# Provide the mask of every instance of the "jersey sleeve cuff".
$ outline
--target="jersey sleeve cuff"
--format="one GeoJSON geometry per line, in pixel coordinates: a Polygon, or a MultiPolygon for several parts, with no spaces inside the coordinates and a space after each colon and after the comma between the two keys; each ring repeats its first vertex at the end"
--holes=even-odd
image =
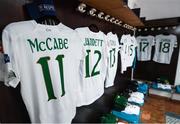
{"type": "Polygon", "coordinates": [[[17,77],[17,74],[11,71],[10,73],[9,71],[9,74],[5,76],[5,80],[4,78],[5,82],[4,80],[5,84],[5,85],[9,87],[10,86],[14,88],[16,88],[16,87],[20,81],[20,79],[21,78],[17,77]],[[12,74],[13,73],[15,74],[12,74]]]}

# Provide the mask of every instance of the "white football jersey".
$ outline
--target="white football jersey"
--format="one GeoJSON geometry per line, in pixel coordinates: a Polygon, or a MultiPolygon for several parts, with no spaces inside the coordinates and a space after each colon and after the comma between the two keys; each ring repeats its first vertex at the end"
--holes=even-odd
{"type": "Polygon", "coordinates": [[[128,67],[131,67],[133,64],[134,60],[136,56],[136,52],[137,44],[136,38],[133,36],[128,35],[128,39],[129,45],[127,49],[128,51],[128,57],[129,61],[128,59],[128,65],[127,63],[128,67]]]}
{"type": "Polygon", "coordinates": [[[126,61],[127,53],[125,51],[125,45],[123,45],[128,42],[127,41],[126,35],[122,35],[120,42],[121,43],[120,47],[120,51],[121,65],[121,72],[122,74],[125,70],[126,71],[127,66],[126,61]],[[124,43],[124,42],[125,42],[125,43],[124,43]]]}
{"type": "Polygon", "coordinates": [[[5,64],[4,61],[4,57],[3,53],[0,52],[0,81],[2,81],[3,83],[4,79],[4,68],[5,64]]]}
{"type": "Polygon", "coordinates": [[[121,38],[121,41],[120,41],[122,45],[121,46],[120,50],[121,60],[121,73],[122,73],[127,70],[127,67],[131,67],[133,64],[134,59],[136,54],[136,50],[137,44],[136,40],[134,36],[127,35],[123,35],[121,38]]]}
{"type": "Polygon", "coordinates": [[[155,53],[153,58],[153,62],[154,61],[159,63],[170,64],[172,54],[175,47],[177,47],[177,38],[176,36],[171,34],[172,35],[157,35],[155,38],[155,53]]]}
{"type": "Polygon", "coordinates": [[[71,121],[75,115],[76,110],[77,96],[78,77],[79,67],[80,60],[82,56],[82,51],[81,47],[77,33],[73,30],[67,27],[61,23],[55,26],[38,24],[33,20],[31,21],[25,21],[9,24],[3,31],[3,36],[2,36],[4,52],[6,56],[6,73],[5,84],[14,87],[16,87],[20,81],[21,83],[21,94],[29,114],[32,123],[71,123],[71,121]]]}
{"type": "Polygon", "coordinates": [[[117,69],[118,59],[119,43],[117,35],[112,33],[113,32],[109,32],[107,35],[106,40],[107,38],[108,46],[108,66],[106,79],[105,84],[106,84],[105,86],[106,88],[114,85],[114,81],[117,69]]]}
{"type": "Polygon", "coordinates": [[[136,37],[137,43],[138,44],[137,51],[137,60],[142,61],[147,61],[151,60],[151,55],[152,47],[154,44],[154,36],[148,35],[150,36],[140,36],[136,37]]]}
{"type": "Polygon", "coordinates": [[[80,76],[82,81],[81,82],[81,91],[78,96],[79,96],[78,106],[87,105],[92,103],[96,100],[103,95],[104,91],[104,84],[107,68],[107,45],[107,41],[105,41],[105,37],[106,37],[104,33],[100,31],[96,33],[91,31],[90,30],[88,27],[83,27],[81,28],[77,28],[76,30],[81,38],[82,46],[83,46],[83,50],[85,54],[85,56],[82,62],[81,69],[81,74],[80,76]]]}

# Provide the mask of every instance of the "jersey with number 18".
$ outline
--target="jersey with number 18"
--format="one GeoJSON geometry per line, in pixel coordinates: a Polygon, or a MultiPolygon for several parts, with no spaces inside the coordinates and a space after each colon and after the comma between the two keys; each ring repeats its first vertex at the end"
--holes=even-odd
{"type": "Polygon", "coordinates": [[[26,21],[13,23],[8,25],[3,31],[3,36],[2,36],[4,52],[7,58],[5,72],[6,72],[5,79],[5,84],[9,86],[16,87],[20,81],[21,85],[21,94],[29,114],[32,123],[71,123],[71,121],[75,115],[76,110],[77,96],[76,98],[78,82],[78,72],[80,60],[82,56],[82,52],[78,36],[76,32],[61,23],[55,26],[45,25],[39,24],[32,20],[33,21],[26,21]]]}
{"type": "Polygon", "coordinates": [[[172,35],[157,35],[155,38],[155,52],[153,60],[154,61],[159,63],[170,64],[171,59],[174,48],[178,47],[177,46],[177,38],[176,36],[171,34],[172,35]]]}

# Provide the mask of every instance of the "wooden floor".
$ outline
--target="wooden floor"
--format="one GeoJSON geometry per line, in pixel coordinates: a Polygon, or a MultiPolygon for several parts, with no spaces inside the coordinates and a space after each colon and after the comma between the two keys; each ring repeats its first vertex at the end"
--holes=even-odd
{"type": "Polygon", "coordinates": [[[142,110],[141,121],[143,123],[165,123],[165,113],[168,112],[173,112],[180,115],[180,102],[170,100],[166,98],[161,97],[152,95],[150,95],[144,105],[141,109],[142,110]]]}

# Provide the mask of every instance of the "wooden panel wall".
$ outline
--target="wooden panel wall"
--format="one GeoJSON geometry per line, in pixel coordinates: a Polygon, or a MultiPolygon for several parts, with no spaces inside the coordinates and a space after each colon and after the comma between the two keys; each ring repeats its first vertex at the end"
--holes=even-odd
{"type": "MultiPolygon", "coordinates": [[[[179,47],[175,48],[171,59],[171,63],[169,64],[162,64],[152,61],[152,58],[151,61],[145,62],[138,61],[137,63],[137,67],[135,70],[134,76],[136,79],[140,79],[153,81],[154,80],[158,77],[160,76],[164,76],[168,78],[169,79],[171,84],[174,84],[176,73],[177,64],[178,60],[179,49],[180,41],[180,32],[177,31],[178,25],[179,25],[178,18],[174,18],[172,19],[165,19],[161,20],[151,21],[146,22],[147,27],[147,31],[144,31],[144,27],[141,32],[136,31],[138,32],[136,34],[137,36],[141,35],[144,36],[151,35],[155,36],[159,34],[164,34],[168,35],[169,34],[173,34],[177,36],[178,46],[179,47]],[[172,29],[173,25],[176,25],[177,27],[176,29],[172,29]],[[155,30],[153,32],[150,28],[154,26],[155,30]],[[166,25],[168,28],[168,26],[171,27],[167,30],[165,30],[166,25]],[[161,30],[157,30],[158,27],[161,27],[161,30]]],[[[155,47],[153,47],[153,49],[151,53],[152,57],[153,58],[155,47]]]]}
{"type": "MultiPolygon", "coordinates": [[[[78,27],[87,26],[91,24],[96,24],[99,28],[101,30],[106,33],[112,30],[113,29],[119,36],[120,38],[123,33],[133,33],[128,30],[98,19],[85,15],[83,15],[76,11],[75,10],[78,5],[78,0],[54,0],[56,11],[57,9],[57,15],[60,21],[66,25],[74,29],[78,27]]],[[[0,83],[0,117],[0,122],[30,122],[25,106],[23,102],[19,91],[20,87],[19,85],[16,89],[6,87],[0,83]]],[[[116,86],[113,87],[106,90],[104,95],[92,105],[80,108],[78,108],[77,112],[76,117],[73,122],[98,122],[100,117],[104,112],[108,112],[109,110],[108,106],[110,107],[112,104],[112,100],[115,93],[115,91],[122,91],[126,85],[125,81],[121,79],[128,77],[129,77],[129,73],[127,71],[125,75],[120,74],[120,64],[118,67],[118,71],[115,82],[116,86]],[[97,111],[97,106],[99,107],[97,111]]],[[[9,23],[28,19],[27,15],[23,9],[23,5],[29,1],[27,0],[1,0],[0,3],[0,32],[2,33],[3,28],[9,23]]]]}

